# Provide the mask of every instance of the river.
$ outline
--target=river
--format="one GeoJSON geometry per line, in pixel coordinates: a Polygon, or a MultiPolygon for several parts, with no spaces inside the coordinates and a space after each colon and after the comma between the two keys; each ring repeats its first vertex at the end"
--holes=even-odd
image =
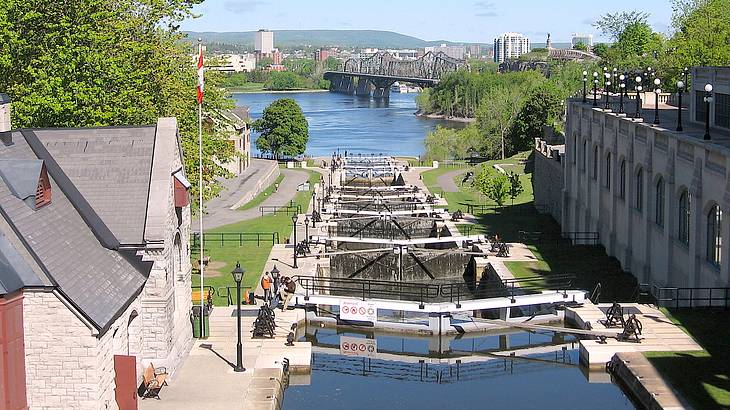
{"type": "MultiPolygon", "coordinates": [[[[354,96],[328,92],[295,92],[291,93],[235,93],[233,97],[237,105],[249,106],[252,119],[260,118],[264,109],[274,100],[282,98],[293,98],[301,107],[309,124],[310,137],[305,154],[312,156],[328,156],[337,150],[361,153],[381,153],[393,155],[416,156],[424,153],[424,137],[439,124],[455,127],[464,126],[458,123],[421,118],[414,115],[417,110],[414,93],[392,93],[388,102],[377,101],[354,96]]],[[[252,134],[252,141],[258,135],[252,134]]]]}

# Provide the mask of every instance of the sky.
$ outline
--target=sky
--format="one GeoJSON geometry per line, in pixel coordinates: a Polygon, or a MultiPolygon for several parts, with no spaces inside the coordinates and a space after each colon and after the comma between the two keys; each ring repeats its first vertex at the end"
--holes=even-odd
{"type": "Polygon", "coordinates": [[[593,33],[595,42],[604,40],[591,24],[601,15],[608,12],[636,10],[650,12],[649,22],[655,31],[668,32],[672,12],[670,0],[653,0],[633,1],[557,0],[547,1],[533,0],[491,1],[457,0],[370,0],[364,1],[334,0],[206,0],[194,8],[194,12],[201,17],[184,21],[182,30],[197,31],[249,31],[263,28],[275,30],[324,29],[364,29],[392,31],[428,40],[491,43],[497,35],[509,31],[520,32],[528,36],[532,42],[544,42],[549,32],[553,42],[570,42],[572,33],[593,33]]]}

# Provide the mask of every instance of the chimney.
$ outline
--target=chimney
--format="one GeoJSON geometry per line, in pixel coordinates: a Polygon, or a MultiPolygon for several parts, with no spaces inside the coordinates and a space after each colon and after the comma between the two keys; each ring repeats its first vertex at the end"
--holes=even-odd
{"type": "Polygon", "coordinates": [[[11,121],[11,101],[10,97],[6,94],[0,92],[0,140],[6,145],[12,144],[11,121]]]}

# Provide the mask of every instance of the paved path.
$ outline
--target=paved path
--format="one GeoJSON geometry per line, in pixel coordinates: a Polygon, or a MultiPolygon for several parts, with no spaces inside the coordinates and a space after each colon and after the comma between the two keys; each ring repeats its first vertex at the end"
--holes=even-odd
{"type": "Polygon", "coordinates": [[[463,174],[467,172],[467,169],[457,169],[459,170],[450,171],[443,174],[437,177],[437,184],[441,187],[444,192],[458,192],[460,187],[453,181],[456,177],[463,174]]]}
{"type": "MultiPolygon", "coordinates": [[[[260,206],[283,206],[293,199],[297,191],[297,187],[308,180],[309,175],[306,171],[291,169],[282,169],[280,172],[284,177],[277,191],[271,194],[260,206]]],[[[224,205],[215,207],[207,205],[208,212],[204,219],[204,229],[206,230],[246,220],[254,219],[261,216],[258,206],[244,211],[232,210],[228,207],[224,205]]],[[[197,224],[193,222],[193,229],[197,231],[197,224]]],[[[225,200],[219,203],[224,204],[225,200]]]]}

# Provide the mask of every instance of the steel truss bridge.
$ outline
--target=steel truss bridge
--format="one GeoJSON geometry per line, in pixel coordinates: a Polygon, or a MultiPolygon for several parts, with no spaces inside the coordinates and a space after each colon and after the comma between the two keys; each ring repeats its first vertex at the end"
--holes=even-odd
{"type": "Polygon", "coordinates": [[[442,52],[436,53],[430,52],[416,60],[399,60],[389,53],[385,52],[379,52],[370,57],[345,60],[339,71],[329,71],[324,73],[324,78],[330,81],[332,91],[363,96],[370,96],[371,92],[374,98],[388,98],[390,88],[396,81],[412,83],[425,87],[433,86],[439,82],[444,75],[468,66],[466,61],[452,58],[442,52]]]}

